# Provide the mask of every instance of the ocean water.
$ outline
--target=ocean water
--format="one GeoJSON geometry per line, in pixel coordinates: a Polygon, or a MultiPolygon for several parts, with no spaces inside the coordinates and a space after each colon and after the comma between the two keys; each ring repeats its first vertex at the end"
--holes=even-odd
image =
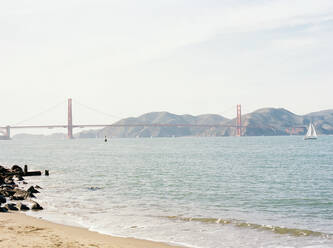
{"type": "Polygon", "coordinates": [[[98,232],[119,236],[146,239],[199,248],[242,247],[333,247],[333,136],[322,136],[316,141],[304,141],[299,135],[290,137],[232,137],[210,138],[164,138],[142,139],[111,139],[106,143],[100,139],[62,140],[22,140],[0,141],[0,164],[10,165],[15,164],[23,165],[28,164],[30,170],[50,170],[50,177],[33,177],[27,178],[28,183],[37,184],[43,187],[42,193],[38,195],[38,200],[46,210],[29,214],[60,223],[82,226],[98,232]]]}

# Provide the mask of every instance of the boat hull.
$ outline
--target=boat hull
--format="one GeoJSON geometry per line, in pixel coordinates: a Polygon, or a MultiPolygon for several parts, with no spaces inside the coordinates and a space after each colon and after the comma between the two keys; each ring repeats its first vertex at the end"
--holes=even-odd
{"type": "Polygon", "coordinates": [[[304,137],[304,140],[316,140],[318,138],[316,137],[304,137]]]}

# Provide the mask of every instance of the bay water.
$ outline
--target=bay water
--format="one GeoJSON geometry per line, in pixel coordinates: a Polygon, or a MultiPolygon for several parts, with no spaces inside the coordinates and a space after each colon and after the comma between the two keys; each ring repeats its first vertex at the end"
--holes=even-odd
{"type": "Polygon", "coordinates": [[[27,214],[60,223],[85,227],[91,230],[116,236],[140,238],[199,248],[242,247],[333,247],[333,136],[322,136],[317,140],[305,141],[299,135],[288,137],[245,137],[179,138],[111,139],[107,142],[101,139],[85,139],[63,140],[40,139],[0,141],[0,164],[10,166],[14,164],[29,166],[29,170],[50,170],[50,176],[32,177],[25,179],[31,184],[37,184],[44,188],[36,200],[45,208],[40,212],[28,212],[27,214]]]}

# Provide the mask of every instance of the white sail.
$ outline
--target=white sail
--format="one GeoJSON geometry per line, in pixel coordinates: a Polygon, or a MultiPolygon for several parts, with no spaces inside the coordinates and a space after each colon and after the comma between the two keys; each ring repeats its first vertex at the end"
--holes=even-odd
{"type": "Polygon", "coordinates": [[[305,137],[303,138],[307,140],[308,139],[316,139],[317,137],[316,131],[314,125],[311,123],[310,122],[308,130],[305,137]]]}
{"type": "Polygon", "coordinates": [[[311,136],[311,134],[312,126],[311,125],[313,124],[310,123],[307,131],[306,136],[307,137],[311,136]]]}
{"type": "Polygon", "coordinates": [[[317,137],[316,131],[314,125],[312,124],[311,123],[312,127],[312,135],[313,137],[317,137]]]}

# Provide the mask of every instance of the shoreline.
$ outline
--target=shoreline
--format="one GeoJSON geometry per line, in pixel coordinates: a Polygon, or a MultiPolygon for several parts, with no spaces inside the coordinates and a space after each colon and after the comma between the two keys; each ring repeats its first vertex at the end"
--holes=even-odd
{"type": "Polygon", "coordinates": [[[72,248],[82,247],[109,248],[185,248],[185,247],[158,242],[133,238],[118,237],[99,233],[90,230],[86,228],[59,224],[27,215],[23,213],[13,212],[9,212],[7,213],[0,213],[0,231],[1,235],[0,240],[0,245],[6,247],[24,247],[28,248],[47,247],[72,248]]]}

